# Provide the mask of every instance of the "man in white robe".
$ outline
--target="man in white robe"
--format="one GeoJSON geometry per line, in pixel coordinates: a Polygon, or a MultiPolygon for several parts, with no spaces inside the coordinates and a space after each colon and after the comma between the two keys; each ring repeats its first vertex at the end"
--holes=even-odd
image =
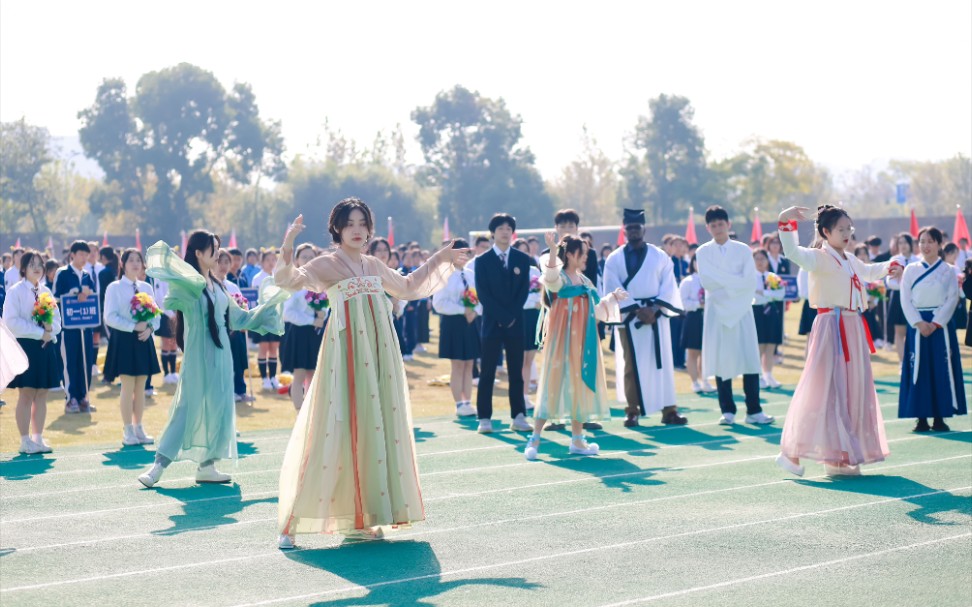
{"type": "Polygon", "coordinates": [[[627,403],[625,427],[638,426],[638,417],[662,410],[663,424],[684,425],[688,420],[677,413],[672,349],[672,338],[669,317],[681,313],[681,299],[675,279],[672,260],[664,251],[644,241],[645,211],[624,209],[624,226],[627,244],[611,253],[605,263],[603,281],[605,293],[621,287],[631,295],[627,306],[621,308],[622,322],[615,330],[618,399],[627,403]]]}
{"type": "Polygon", "coordinates": [[[705,302],[702,356],[704,373],[715,375],[722,418],[719,423],[725,425],[734,424],[736,411],[732,390],[732,378],[742,374],[747,410],[746,423],[763,424],[773,423],[774,418],[762,412],[759,397],[759,377],[761,370],[758,341],[752,305],[756,289],[756,270],[751,247],[729,238],[731,227],[727,212],[722,207],[713,206],[706,210],[706,227],[714,239],[699,247],[696,252],[698,272],[705,291],[705,302]]]}

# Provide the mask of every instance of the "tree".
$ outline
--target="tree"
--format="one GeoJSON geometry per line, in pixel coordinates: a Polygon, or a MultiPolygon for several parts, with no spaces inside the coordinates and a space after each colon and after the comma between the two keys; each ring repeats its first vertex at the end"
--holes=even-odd
{"type": "Polygon", "coordinates": [[[814,207],[821,203],[829,201],[832,195],[832,186],[829,173],[822,167],[814,163],[800,146],[791,142],[756,138],[746,142],[742,150],[735,155],[715,164],[713,170],[720,178],[726,206],[742,217],[750,217],[753,207],[765,212],[766,219],[774,217],[784,208],[795,205],[814,207]]]}
{"type": "Polygon", "coordinates": [[[14,229],[20,217],[29,217],[34,232],[46,233],[48,229],[47,219],[57,201],[50,194],[50,190],[41,187],[42,170],[54,161],[50,153],[51,139],[48,129],[29,124],[22,118],[18,121],[0,124],[0,199],[2,203],[0,214],[7,229],[14,229]]]}
{"type": "Polygon", "coordinates": [[[647,214],[657,222],[670,222],[683,219],[688,208],[710,196],[704,139],[698,128],[693,124],[694,110],[687,98],[662,94],[649,102],[649,116],[639,116],[635,129],[630,138],[628,157],[621,171],[624,180],[623,199],[625,204],[636,208],[647,207],[647,214]]]}
{"type": "Polygon", "coordinates": [[[619,220],[618,205],[618,186],[619,182],[614,162],[610,160],[584,126],[581,138],[582,150],[578,158],[565,167],[559,177],[550,188],[559,208],[573,208],[579,212],[584,225],[598,225],[617,224],[619,220]]]}
{"type": "Polygon", "coordinates": [[[85,153],[97,161],[106,174],[106,181],[114,190],[114,195],[100,194],[92,199],[92,210],[97,213],[130,213],[149,238],[160,237],[174,240],[180,230],[195,220],[191,209],[198,209],[215,190],[213,174],[218,172],[241,184],[259,181],[263,175],[277,180],[286,173],[282,160],[283,144],[279,123],[260,119],[254,95],[248,84],[238,84],[228,93],[210,72],[186,63],[145,74],[138,80],[134,97],[128,97],[122,79],[107,79],[99,87],[93,105],[78,113],[83,125],[79,134],[85,153]]]}
{"type": "Polygon", "coordinates": [[[423,183],[439,188],[439,216],[449,218],[451,227],[458,232],[485,228],[495,212],[508,212],[516,216],[520,226],[545,226],[551,223],[552,201],[534,164],[535,160],[530,148],[520,147],[522,119],[510,113],[502,99],[491,99],[457,85],[452,90],[439,93],[431,106],[415,108],[411,118],[420,128],[418,139],[421,145],[426,163],[418,175],[423,183]]]}

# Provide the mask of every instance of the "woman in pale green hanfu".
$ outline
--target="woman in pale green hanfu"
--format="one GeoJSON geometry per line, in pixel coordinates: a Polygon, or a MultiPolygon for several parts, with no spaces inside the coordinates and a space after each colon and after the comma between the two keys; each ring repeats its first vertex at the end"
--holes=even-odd
{"type": "Polygon", "coordinates": [[[215,267],[220,241],[217,235],[204,231],[196,231],[188,239],[184,261],[162,241],[150,247],[146,255],[147,275],[169,284],[162,308],[179,313],[178,337],[183,353],[182,366],[167,424],[158,441],[154,466],[137,479],[148,488],[154,486],[170,462],[180,460],[191,460],[199,463],[195,481],[202,483],[227,483],[231,477],[216,470],[215,460],[237,458],[232,354],[227,329],[279,334],[283,332],[282,303],[289,297],[288,293],[272,285],[264,285],[260,294],[260,305],[251,310],[242,310],[210,272],[215,267]]]}
{"type": "Polygon", "coordinates": [[[275,284],[286,290],[326,291],[332,308],[315,372],[284,455],[278,504],[279,548],[294,548],[294,534],[339,533],[349,536],[382,537],[381,526],[401,526],[425,519],[414,445],[408,386],[388,295],[405,300],[425,299],[444,285],[453,271],[467,262],[470,250],[444,248],[405,278],[375,258],[361,253],[373,231],[374,221],[369,207],[355,197],[342,201],[331,212],[328,229],[338,247],[296,268],[292,263],[294,238],[304,228],[300,216],[288,230],[274,274],[275,284]]]}

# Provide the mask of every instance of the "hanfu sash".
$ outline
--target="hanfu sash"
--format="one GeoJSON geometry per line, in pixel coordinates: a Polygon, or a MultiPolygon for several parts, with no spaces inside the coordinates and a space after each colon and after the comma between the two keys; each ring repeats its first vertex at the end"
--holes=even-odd
{"type": "MultiPolygon", "coordinates": [[[[597,292],[585,284],[564,286],[556,294],[558,299],[568,299],[578,297],[587,297],[589,302],[588,316],[584,342],[581,375],[584,382],[592,392],[597,392],[597,350],[599,346],[596,325],[595,306],[600,303],[600,298],[597,292]]],[[[541,312],[542,317],[538,323],[537,332],[537,342],[542,348],[544,327],[546,318],[546,308],[544,307],[541,312]]],[[[574,322],[573,315],[573,306],[567,304],[567,310],[568,318],[567,323],[568,327],[574,322]]]]}
{"type": "MultiPolygon", "coordinates": [[[[917,384],[918,378],[918,373],[921,357],[921,343],[924,337],[915,329],[916,333],[914,341],[914,357],[912,373],[912,385],[917,384]]],[[[946,332],[945,336],[946,358],[949,374],[950,384],[954,393],[954,379],[952,375],[950,343],[947,332],[947,327],[942,327],[942,330],[946,332]]],[[[911,288],[914,289],[923,280],[934,273],[944,261],[938,260],[936,263],[929,267],[923,262],[927,269],[912,283],[911,288]]],[[[923,308],[918,310],[924,321],[930,322],[930,318],[925,318],[933,315],[935,308],[927,309],[923,308]]],[[[955,401],[955,397],[953,393],[953,405],[955,401]]]]}
{"type": "MultiPolygon", "coordinates": [[[[637,319],[637,310],[641,308],[654,306],[659,308],[658,313],[668,317],[684,315],[684,311],[659,298],[649,298],[647,299],[635,299],[634,301],[637,305],[629,307],[622,311],[627,313],[626,317],[618,324],[622,326],[626,326],[633,324],[635,329],[641,328],[645,324],[637,319]]],[[[651,325],[653,338],[653,343],[656,365],[656,369],[660,370],[663,368],[661,354],[661,336],[656,322],[651,325]]]]}

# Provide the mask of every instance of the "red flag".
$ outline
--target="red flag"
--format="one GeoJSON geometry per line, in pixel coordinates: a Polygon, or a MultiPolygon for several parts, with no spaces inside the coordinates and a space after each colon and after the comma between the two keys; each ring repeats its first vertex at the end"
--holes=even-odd
{"type": "Polygon", "coordinates": [[[236,248],[238,247],[237,243],[237,239],[235,231],[235,227],[231,232],[231,236],[229,240],[229,248],[236,248]]]}
{"type": "Polygon", "coordinates": [[[444,218],[443,231],[443,240],[449,240],[452,238],[450,233],[448,217],[444,218]]]}
{"type": "Polygon", "coordinates": [[[754,219],[751,236],[751,242],[757,242],[761,241],[763,235],[762,230],[761,223],[758,216],[758,207],[754,211],[754,219]]]}
{"type": "Polygon", "coordinates": [[[395,246],[393,221],[392,217],[388,217],[387,223],[388,229],[387,239],[391,247],[395,246]]]}
{"type": "Polygon", "coordinates": [[[136,228],[135,233],[135,248],[141,251],[142,247],[140,239],[140,232],[139,228],[136,228]]]}
{"type": "Polygon", "coordinates": [[[952,233],[952,242],[958,244],[963,237],[969,242],[972,243],[972,237],[970,237],[970,233],[964,216],[961,211],[960,206],[957,212],[954,227],[952,233]]]}
{"type": "Polygon", "coordinates": [[[624,226],[621,226],[618,236],[617,241],[617,246],[622,246],[626,244],[626,238],[625,233],[624,226]]]}
{"type": "Polygon", "coordinates": [[[918,238],[920,228],[918,222],[914,209],[912,207],[911,211],[910,232],[913,238],[918,238]]]}
{"type": "Polygon", "coordinates": [[[103,236],[102,246],[104,247],[109,246],[108,236],[107,235],[107,231],[104,231],[103,236]]]}
{"type": "Polygon", "coordinates": [[[184,255],[187,249],[187,245],[188,239],[187,235],[185,231],[180,231],[181,239],[181,248],[180,250],[184,255]]]}
{"type": "Polygon", "coordinates": [[[690,208],[688,222],[685,234],[685,237],[689,244],[698,244],[694,220],[694,209],[690,208]]]}
{"type": "Polygon", "coordinates": [[[21,248],[22,246],[20,237],[18,237],[15,244],[15,248],[21,248]]]}

